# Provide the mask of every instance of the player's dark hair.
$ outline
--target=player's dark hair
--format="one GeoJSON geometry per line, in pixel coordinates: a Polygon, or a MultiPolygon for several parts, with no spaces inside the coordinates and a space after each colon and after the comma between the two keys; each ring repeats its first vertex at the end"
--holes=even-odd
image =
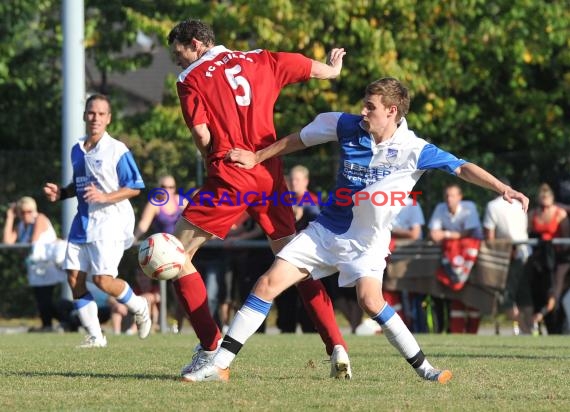
{"type": "Polygon", "coordinates": [[[211,27],[199,20],[188,19],[177,24],[170,32],[168,36],[168,44],[171,45],[176,40],[185,46],[190,44],[193,39],[199,40],[206,46],[215,46],[215,36],[211,27]]]}
{"type": "Polygon", "coordinates": [[[398,112],[396,119],[397,122],[408,113],[410,105],[410,97],[407,89],[401,82],[394,78],[388,77],[374,81],[367,86],[365,92],[366,95],[378,95],[382,96],[382,103],[385,106],[389,106],[396,105],[398,112]]]}
{"type": "Polygon", "coordinates": [[[109,109],[109,113],[113,112],[112,111],[111,103],[109,97],[103,94],[91,94],[87,99],[85,105],[85,112],[87,112],[87,110],[92,101],[97,100],[102,100],[106,102],[107,102],[109,109]]]}
{"type": "Polygon", "coordinates": [[[537,198],[540,199],[541,195],[549,195],[553,197],[554,198],[555,197],[554,192],[551,186],[547,183],[543,183],[539,186],[538,191],[537,198]]]}

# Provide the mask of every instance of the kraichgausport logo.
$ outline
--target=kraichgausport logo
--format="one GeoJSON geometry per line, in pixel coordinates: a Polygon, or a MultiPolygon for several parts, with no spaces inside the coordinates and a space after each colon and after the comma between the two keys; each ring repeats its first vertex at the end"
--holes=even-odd
{"type": "MultiPolygon", "coordinates": [[[[198,205],[211,207],[224,206],[238,206],[242,205],[251,206],[281,205],[290,206],[315,206],[324,207],[333,204],[344,207],[358,206],[363,202],[369,202],[376,206],[405,206],[405,200],[410,197],[414,206],[417,202],[417,196],[421,195],[422,191],[377,191],[373,192],[365,191],[353,191],[347,188],[339,188],[328,197],[319,191],[314,194],[308,191],[297,197],[296,192],[289,191],[280,193],[276,192],[269,193],[253,191],[228,193],[223,191],[218,198],[214,192],[205,191],[194,188],[187,190],[181,188],[176,191],[179,206],[187,205],[194,206],[198,205]]],[[[163,206],[169,202],[171,194],[165,188],[154,188],[149,191],[148,198],[149,202],[156,206],[163,206]]]]}

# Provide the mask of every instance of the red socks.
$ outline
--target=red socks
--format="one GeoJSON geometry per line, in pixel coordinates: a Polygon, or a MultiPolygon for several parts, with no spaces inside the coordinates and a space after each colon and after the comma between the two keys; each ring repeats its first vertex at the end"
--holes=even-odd
{"type": "Polygon", "coordinates": [[[197,336],[203,348],[208,351],[214,350],[218,347],[217,343],[222,336],[209,310],[206,289],[202,278],[198,271],[175,280],[173,284],[180,303],[184,309],[197,336]]]}
{"type": "Polygon", "coordinates": [[[335,345],[342,345],[348,352],[348,348],[344,340],[336,321],[333,305],[321,281],[310,279],[301,282],[297,284],[297,288],[308,314],[313,322],[322,339],[325,344],[327,354],[331,355],[335,345]]]}

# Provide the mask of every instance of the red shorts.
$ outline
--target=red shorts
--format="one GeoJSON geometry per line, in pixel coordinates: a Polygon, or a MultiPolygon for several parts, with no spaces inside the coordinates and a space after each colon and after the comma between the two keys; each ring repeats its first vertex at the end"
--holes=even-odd
{"type": "Polygon", "coordinates": [[[183,212],[182,217],[192,224],[209,233],[223,239],[245,210],[254,219],[271,239],[275,240],[295,234],[295,221],[291,206],[282,197],[288,190],[284,177],[281,159],[271,159],[248,170],[238,168],[232,164],[221,159],[212,161],[208,168],[208,176],[199,191],[194,194],[183,212]]]}

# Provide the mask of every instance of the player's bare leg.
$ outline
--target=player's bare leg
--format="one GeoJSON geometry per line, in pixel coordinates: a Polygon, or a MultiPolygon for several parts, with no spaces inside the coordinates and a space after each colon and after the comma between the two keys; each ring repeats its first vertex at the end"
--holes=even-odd
{"type": "Polygon", "coordinates": [[[176,224],[174,235],[179,239],[184,246],[187,255],[187,259],[180,273],[179,277],[185,276],[189,273],[194,273],[196,269],[192,261],[195,254],[202,245],[208,240],[212,239],[213,235],[203,230],[189,222],[183,218],[180,218],[176,224]]]}

